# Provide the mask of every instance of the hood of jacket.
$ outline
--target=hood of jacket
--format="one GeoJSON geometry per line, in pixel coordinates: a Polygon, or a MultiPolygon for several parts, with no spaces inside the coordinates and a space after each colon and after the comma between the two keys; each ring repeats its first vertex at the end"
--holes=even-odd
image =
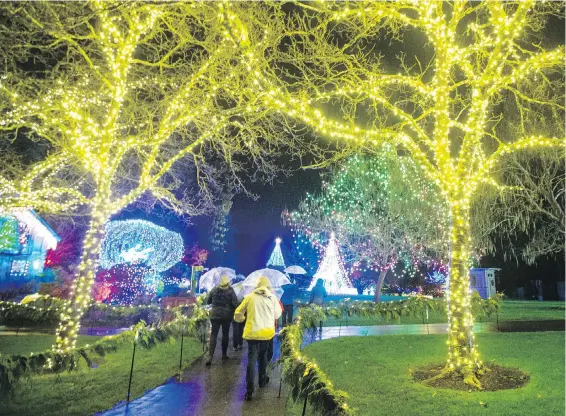
{"type": "Polygon", "coordinates": [[[253,293],[264,296],[269,298],[269,297],[273,296],[273,293],[265,286],[261,286],[253,290],[253,293]]]}

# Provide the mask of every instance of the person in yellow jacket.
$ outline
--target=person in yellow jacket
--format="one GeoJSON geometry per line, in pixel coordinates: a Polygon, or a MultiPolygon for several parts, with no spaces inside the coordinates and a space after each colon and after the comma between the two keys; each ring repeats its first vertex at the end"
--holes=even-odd
{"type": "Polygon", "coordinates": [[[268,385],[269,379],[266,374],[267,362],[267,352],[269,341],[275,336],[275,321],[282,315],[282,310],[278,299],[271,291],[271,285],[269,280],[265,277],[261,277],[258,282],[257,286],[252,293],[245,297],[241,304],[236,310],[234,316],[234,320],[238,322],[246,321],[243,334],[243,338],[248,342],[248,361],[246,373],[246,400],[251,400],[254,389],[255,367],[256,361],[258,362],[259,386],[261,388],[268,385]]]}

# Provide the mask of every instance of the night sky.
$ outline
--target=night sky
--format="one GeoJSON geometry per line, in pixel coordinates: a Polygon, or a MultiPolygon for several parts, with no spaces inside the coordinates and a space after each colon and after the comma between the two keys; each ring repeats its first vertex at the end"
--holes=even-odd
{"type": "Polygon", "coordinates": [[[311,170],[296,171],[292,177],[279,179],[277,183],[255,186],[254,192],[262,196],[259,200],[254,201],[242,195],[236,196],[232,210],[232,223],[235,227],[235,248],[239,253],[237,264],[238,271],[246,274],[258,268],[264,267],[274,246],[274,239],[279,236],[283,239],[283,245],[292,246],[292,240],[289,228],[281,225],[281,214],[284,209],[294,210],[307,192],[315,192],[319,190],[321,184],[319,172],[311,170]]]}

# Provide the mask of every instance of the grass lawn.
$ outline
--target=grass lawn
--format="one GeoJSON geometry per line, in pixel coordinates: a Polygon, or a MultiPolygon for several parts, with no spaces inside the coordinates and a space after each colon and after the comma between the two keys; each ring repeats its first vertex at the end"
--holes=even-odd
{"type": "MultiPolygon", "coordinates": [[[[565,320],[565,302],[561,301],[504,301],[499,312],[499,322],[512,321],[558,320],[565,320]]],[[[347,319],[344,317],[340,319],[328,319],[324,322],[324,326],[344,326],[346,325],[359,326],[396,324],[423,324],[423,317],[402,317],[397,320],[384,320],[380,318],[372,318],[352,316],[347,319]]],[[[446,315],[430,311],[429,316],[429,323],[441,323],[447,321],[446,315]]],[[[496,317],[495,314],[488,318],[484,317],[476,320],[484,322],[496,322],[496,317]]]]}
{"type": "MultiPolygon", "coordinates": [[[[22,332],[17,335],[13,334],[7,335],[0,333],[0,355],[4,356],[15,355],[28,355],[32,352],[36,353],[45,351],[51,349],[52,345],[55,344],[55,335],[27,332],[22,332]]],[[[78,336],[77,345],[82,346],[88,344],[92,344],[102,337],[96,336],[78,336]]]]}
{"type": "MultiPolygon", "coordinates": [[[[132,352],[132,347],[124,347],[100,359],[98,368],[63,373],[58,375],[41,375],[22,380],[17,388],[7,397],[0,397],[0,416],[18,415],[67,416],[88,415],[108,409],[126,397],[132,352]]],[[[156,387],[177,373],[179,364],[180,340],[172,343],[163,343],[150,350],[137,348],[132,386],[132,398],[141,396],[146,390],[156,387]]],[[[183,352],[183,365],[187,366],[202,354],[202,344],[193,338],[185,338],[183,352]]]]}
{"type": "MultiPolygon", "coordinates": [[[[307,346],[304,351],[308,356],[313,357],[337,388],[348,392],[348,404],[357,409],[359,415],[513,415],[536,415],[555,416],[564,415],[565,407],[564,367],[565,363],[564,332],[541,332],[537,333],[489,333],[476,335],[480,351],[485,362],[494,361],[501,365],[519,368],[530,374],[530,382],[523,388],[493,392],[466,392],[431,388],[415,382],[411,376],[411,369],[424,364],[444,361],[446,353],[446,335],[425,335],[362,337],[352,337],[332,339],[307,346]]],[[[287,415],[301,415],[302,403],[293,405],[289,402],[287,415]]]]}

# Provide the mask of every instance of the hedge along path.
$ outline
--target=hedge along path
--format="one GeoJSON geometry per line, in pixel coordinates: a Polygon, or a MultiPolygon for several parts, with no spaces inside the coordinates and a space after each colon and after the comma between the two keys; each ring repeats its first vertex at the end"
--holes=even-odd
{"type": "MultiPolygon", "coordinates": [[[[44,295],[29,303],[24,304],[6,301],[0,301],[0,324],[17,327],[44,327],[55,328],[59,322],[61,312],[64,307],[64,300],[44,295]]],[[[88,308],[88,312],[85,315],[84,320],[89,321],[88,316],[99,313],[104,313],[104,321],[109,321],[132,320],[137,323],[140,319],[146,319],[140,317],[145,316],[151,319],[153,314],[153,321],[172,320],[165,315],[170,314],[174,317],[177,312],[186,313],[194,306],[180,306],[172,308],[161,308],[156,305],[118,306],[94,303],[88,308]]]]}
{"type": "Polygon", "coordinates": [[[0,392],[4,393],[10,391],[21,377],[49,372],[54,373],[75,370],[85,364],[91,368],[93,357],[97,356],[101,357],[110,352],[114,352],[120,347],[126,344],[130,345],[135,341],[136,345],[146,349],[150,349],[159,343],[168,341],[173,337],[180,337],[181,335],[196,336],[205,325],[208,319],[208,312],[199,305],[195,304],[191,318],[183,315],[180,311],[175,311],[177,317],[172,321],[160,326],[149,326],[143,321],[139,322],[129,330],[120,333],[115,335],[107,336],[91,345],[72,349],[65,353],[60,353],[50,350],[28,356],[16,355],[5,358],[0,358],[0,392]]]}
{"type": "MultiPolygon", "coordinates": [[[[427,310],[445,311],[446,305],[444,300],[436,300],[418,296],[407,300],[384,303],[362,302],[346,300],[335,305],[331,304],[325,307],[314,305],[299,308],[296,321],[280,331],[281,343],[281,355],[284,366],[283,371],[283,380],[290,385],[292,398],[296,401],[301,400],[308,401],[315,411],[326,416],[344,416],[353,415],[354,411],[347,403],[348,396],[346,392],[334,388],[332,381],[328,377],[318,366],[315,361],[310,359],[300,352],[305,329],[315,328],[329,317],[340,318],[346,315],[351,316],[378,317],[385,319],[396,319],[402,316],[423,316],[427,310]]],[[[500,309],[502,295],[498,293],[495,297],[484,300],[476,292],[472,297],[472,310],[475,316],[483,315],[488,316],[500,309]]]]}

